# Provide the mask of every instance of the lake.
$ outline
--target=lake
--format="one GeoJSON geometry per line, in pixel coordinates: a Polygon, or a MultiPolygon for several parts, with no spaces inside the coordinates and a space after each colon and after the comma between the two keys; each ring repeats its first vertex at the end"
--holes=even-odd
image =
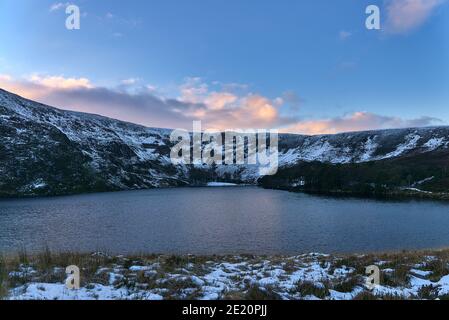
{"type": "Polygon", "coordinates": [[[250,187],[181,188],[94,194],[47,198],[0,200],[0,252],[13,253],[24,247],[29,251],[39,251],[47,246],[54,251],[104,251],[118,254],[149,253],[236,254],[241,253],[264,254],[296,254],[308,252],[334,253],[384,251],[408,249],[436,248],[449,246],[449,203],[425,201],[385,201],[323,197],[250,187]]]}

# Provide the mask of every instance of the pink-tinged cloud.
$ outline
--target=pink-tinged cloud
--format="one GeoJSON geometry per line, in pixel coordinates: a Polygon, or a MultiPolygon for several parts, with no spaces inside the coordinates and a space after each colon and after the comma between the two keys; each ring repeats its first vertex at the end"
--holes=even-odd
{"type": "Polygon", "coordinates": [[[18,80],[8,75],[0,75],[0,86],[5,89],[30,99],[37,100],[41,100],[45,102],[46,98],[56,91],[61,90],[90,89],[94,87],[87,78],[66,78],[62,76],[42,76],[35,74],[27,78],[18,80]]]}
{"type": "Polygon", "coordinates": [[[343,132],[361,131],[383,129],[417,127],[421,127],[441,124],[443,122],[439,119],[430,117],[422,117],[414,119],[404,119],[397,117],[392,117],[379,115],[367,112],[356,112],[345,116],[325,119],[301,121],[290,127],[285,130],[286,132],[312,135],[325,134],[333,134],[343,132]]]}
{"type": "Polygon", "coordinates": [[[445,0],[387,0],[386,8],[387,12],[387,17],[386,30],[391,33],[407,33],[418,28],[426,22],[431,16],[433,12],[437,7],[445,2],[445,0]]]}
{"type": "Polygon", "coordinates": [[[12,77],[10,75],[4,74],[0,74],[0,81],[11,81],[12,77]]]}
{"type": "Polygon", "coordinates": [[[192,122],[201,120],[204,129],[224,130],[229,129],[279,129],[283,132],[306,134],[329,134],[341,132],[408,127],[428,126],[442,123],[437,118],[423,117],[410,120],[373,114],[368,112],[358,112],[341,117],[313,120],[302,120],[295,116],[284,117],[282,110],[284,103],[299,102],[297,97],[287,94],[282,98],[271,99],[259,94],[249,93],[234,93],[227,91],[209,91],[209,85],[197,79],[189,80],[180,87],[181,99],[162,98],[155,95],[153,89],[146,86],[129,89],[120,85],[114,89],[95,86],[87,78],[71,78],[35,75],[26,79],[15,79],[8,75],[0,75],[0,87],[28,98],[57,107],[70,110],[99,114],[105,116],[151,127],[192,129],[192,122]]]}
{"type": "Polygon", "coordinates": [[[189,78],[179,89],[181,97],[177,99],[156,96],[153,87],[144,86],[138,87],[132,86],[135,81],[126,85],[121,84],[115,88],[106,88],[95,86],[86,78],[67,78],[60,76],[46,76],[34,75],[25,79],[15,79],[5,75],[0,77],[0,87],[30,99],[65,109],[98,114],[148,126],[191,129],[193,121],[202,120],[204,128],[218,129],[223,130],[228,129],[267,128],[275,128],[293,123],[293,119],[280,117],[281,99],[277,98],[272,100],[261,95],[249,93],[241,94],[236,94],[226,91],[209,91],[209,85],[203,82],[198,78],[189,78]]]}
{"type": "Polygon", "coordinates": [[[52,89],[66,89],[89,88],[93,88],[93,86],[87,78],[65,78],[61,76],[45,76],[33,75],[29,78],[31,82],[52,89]]]}
{"type": "Polygon", "coordinates": [[[212,109],[215,110],[220,110],[224,109],[227,105],[230,105],[234,103],[238,100],[237,96],[231,93],[225,92],[212,92],[209,96],[205,98],[204,103],[212,109]]]}

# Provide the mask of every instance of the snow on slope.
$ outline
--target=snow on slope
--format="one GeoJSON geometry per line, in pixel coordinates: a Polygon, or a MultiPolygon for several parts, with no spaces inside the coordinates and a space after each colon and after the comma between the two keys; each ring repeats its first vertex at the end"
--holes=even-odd
{"type": "Polygon", "coordinates": [[[311,136],[295,136],[291,135],[284,137],[284,141],[280,141],[280,164],[286,166],[293,165],[299,161],[305,161],[309,162],[313,161],[326,162],[336,164],[369,162],[402,156],[412,152],[421,153],[429,152],[439,149],[447,149],[449,145],[449,127],[433,127],[431,128],[420,128],[400,129],[347,133],[333,135],[311,136]]]}
{"type": "MultiPolygon", "coordinates": [[[[169,158],[171,144],[169,140],[171,130],[150,128],[91,114],[61,110],[28,100],[0,89],[0,132],[4,131],[2,146],[8,154],[24,161],[36,161],[45,156],[42,147],[58,151],[64,145],[87,159],[83,164],[105,178],[107,184],[117,189],[146,188],[189,183],[189,168],[181,166],[173,167],[169,158]],[[19,151],[21,145],[30,147],[29,152],[19,151]]],[[[290,166],[302,161],[316,161],[337,164],[374,161],[403,156],[408,154],[431,152],[449,147],[449,127],[435,127],[373,131],[314,136],[294,135],[287,134],[279,136],[279,166],[290,166]]],[[[231,176],[246,182],[256,182],[259,170],[256,166],[243,165],[217,166],[216,172],[219,177],[231,176]]],[[[33,181],[26,181],[28,186],[42,186],[47,183],[46,179],[37,175],[33,181]]],[[[0,188],[2,180],[2,172],[0,168],[0,188]]],[[[3,174],[7,171],[12,168],[3,169],[3,174]]]]}

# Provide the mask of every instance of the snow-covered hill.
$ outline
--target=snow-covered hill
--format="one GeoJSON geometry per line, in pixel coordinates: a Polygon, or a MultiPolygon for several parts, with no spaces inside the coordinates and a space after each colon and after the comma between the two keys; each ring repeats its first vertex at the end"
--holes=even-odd
{"type": "Polygon", "coordinates": [[[433,127],[429,128],[415,128],[372,131],[349,133],[345,133],[333,135],[311,136],[290,135],[282,137],[280,144],[280,161],[283,165],[294,164],[300,161],[312,161],[329,162],[335,164],[354,163],[359,163],[387,159],[412,154],[425,153],[441,149],[447,149],[449,146],[449,127],[433,127]]]}
{"type": "MultiPolygon", "coordinates": [[[[0,132],[2,139],[0,146],[0,195],[9,196],[43,194],[60,194],[114,190],[120,190],[189,185],[197,181],[198,167],[194,170],[189,166],[173,166],[169,159],[171,144],[169,137],[172,130],[149,128],[96,115],[61,110],[22,98],[16,95],[0,89],[0,132]]],[[[316,136],[290,135],[280,135],[279,150],[279,164],[281,168],[291,166],[303,161],[310,162],[346,163],[365,162],[432,152],[449,148],[449,126],[429,128],[387,130],[316,136]]],[[[209,177],[233,182],[255,183],[259,177],[257,168],[253,166],[218,166],[209,177]]],[[[202,167],[206,172],[212,169],[202,167]]]]}

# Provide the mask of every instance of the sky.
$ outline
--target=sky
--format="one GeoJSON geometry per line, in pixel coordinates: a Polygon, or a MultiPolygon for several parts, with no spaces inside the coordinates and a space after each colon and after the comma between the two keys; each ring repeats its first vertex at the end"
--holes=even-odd
{"type": "Polygon", "coordinates": [[[0,87],[26,97],[60,108],[99,114],[152,127],[192,129],[192,121],[202,120],[203,128],[216,129],[278,129],[284,132],[312,134],[449,124],[449,0],[182,0],[82,0],[67,2],[40,0],[0,0],[0,87]],[[368,16],[365,11],[368,4],[380,7],[381,30],[368,30],[364,24],[368,16]],[[67,30],[65,8],[71,4],[78,5],[81,15],[79,30],[67,30]]]}

